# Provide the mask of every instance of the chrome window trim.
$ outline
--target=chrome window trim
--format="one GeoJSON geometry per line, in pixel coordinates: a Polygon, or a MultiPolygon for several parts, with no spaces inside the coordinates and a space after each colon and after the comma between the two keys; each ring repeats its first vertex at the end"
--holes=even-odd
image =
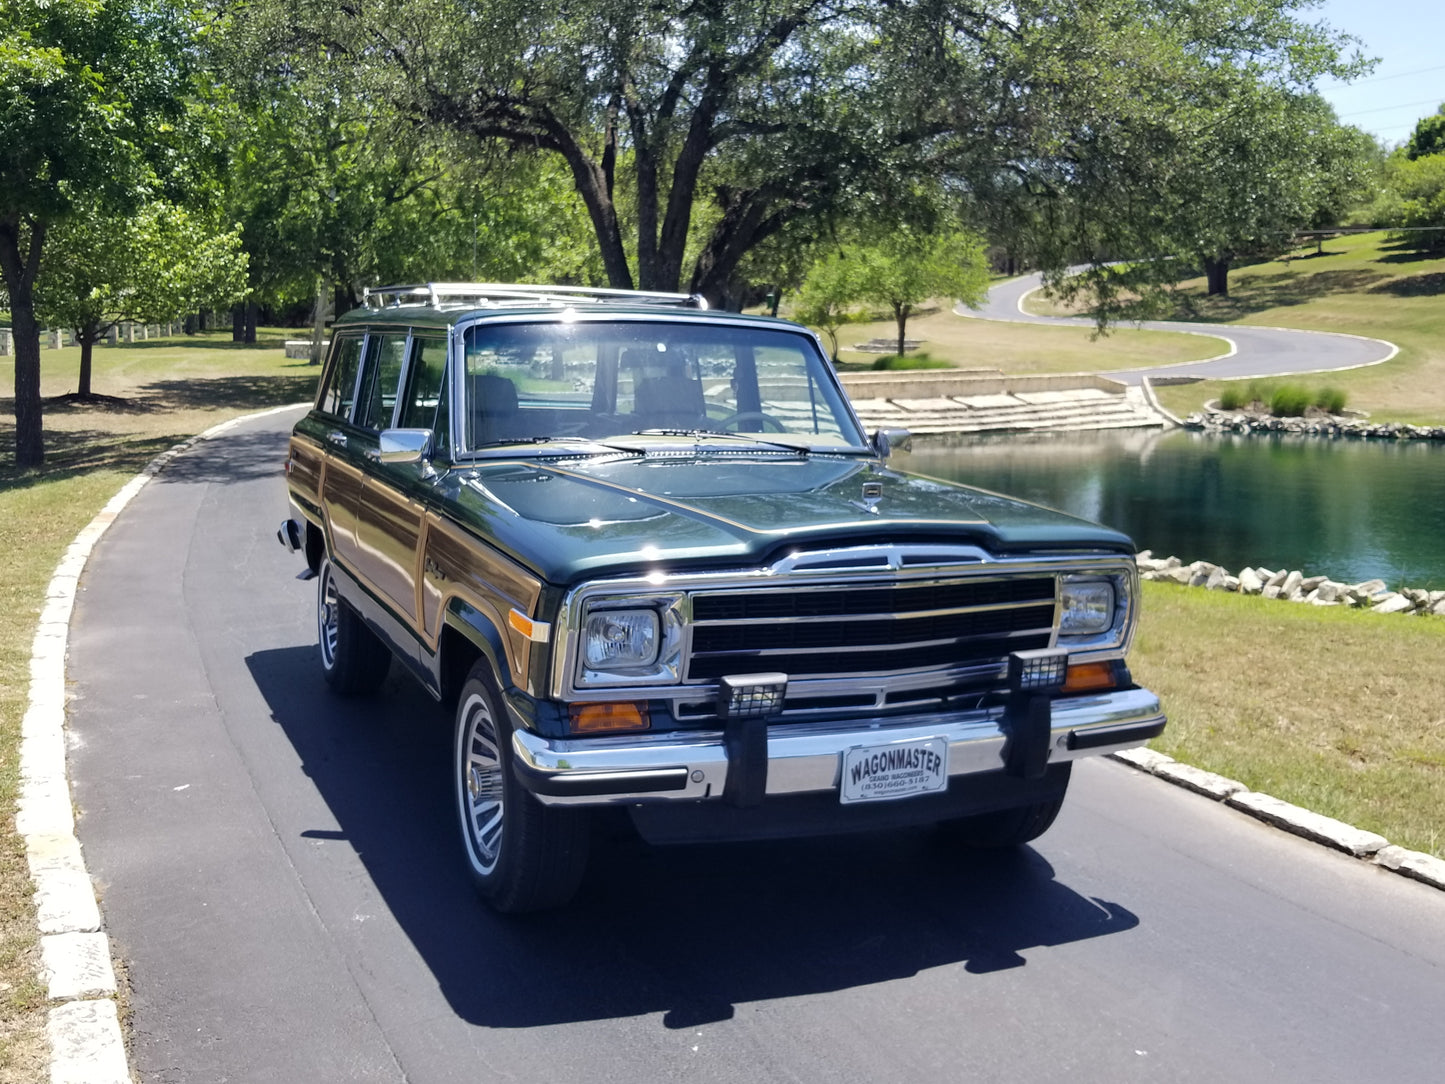
{"type": "MultiPolygon", "coordinates": [[[[633,313],[585,309],[562,309],[558,313],[492,314],[484,313],[458,321],[451,327],[455,398],[453,411],[458,418],[464,384],[466,332],[480,326],[571,323],[631,323],[688,327],[725,327],[737,330],[755,330],[796,336],[808,342],[819,362],[818,372],[831,381],[840,399],[843,419],[852,423],[861,443],[821,447],[811,450],[813,454],[874,454],[863,426],[847,393],[828,362],[828,355],[817,334],[804,327],[781,322],[776,326],[726,318],[729,314],[699,310],[685,310],[681,312],[633,313]],[[708,315],[685,315],[689,311],[708,315]]],[[[555,456],[544,446],[532,450],[514,447],[498,452],[492,449],[474,449],[457,441],[453,461],[477,461],[500,454],[507,458],[555,456]]]]}

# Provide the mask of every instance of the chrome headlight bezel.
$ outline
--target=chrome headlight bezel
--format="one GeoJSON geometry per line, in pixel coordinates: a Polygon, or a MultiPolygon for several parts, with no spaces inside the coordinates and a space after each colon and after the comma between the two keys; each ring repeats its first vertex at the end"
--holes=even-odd
{"type": "Polygon", "coordinates": [[[1120,652],[1126,650],[1131,640],[1136,611],[1137,573],[1132,570],[1122,570],[1115,572],[1070,573],[1060,576],[1060,610],[1058,644],[1069,648],[1071,652],[1108,650],[1120,652]],[[1086,619],[1086,615],[1093,615],[1093,620],[1086,619]]]}
{"type": "Polygon", "coordinates": [[[573,681],[577,689],[604,689],[646,685],[666,686],[679,684],[682,678],[683,630],[682,606],[684,595],[666,593],[662,594],[601,596],[588,600],[582,608],[574,634],[573,681]],[[654,649],[634,662],[620,661],[609,663],[598,659],[589,642],[598,625],[614,618],[619,626],[631,620],[651,624],[654,649]]]}

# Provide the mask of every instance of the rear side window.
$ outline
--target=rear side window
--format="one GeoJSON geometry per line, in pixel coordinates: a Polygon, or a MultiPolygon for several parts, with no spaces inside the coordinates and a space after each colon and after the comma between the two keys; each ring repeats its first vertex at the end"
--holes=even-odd
{"type": "Polygon", "coordinates": [[[365,389],[363,403],[356,419],[358,426],[377,431],[391,426],[405,359],[407,333],[374,336],[369,340],[363,385],[365,389]]]}
{"type": "Polygon", "coordinates": [[[415,339],[413,345],[413,353],[408,387],[399,423],[400,428],[418,428],[435,429],[447,353],[447,342],[443,339],[415,339]]]}
{"type": "Polygon", "coordinates": [[[363,337],[359,334],[339,337],[332,356],[332,362],[327,374],[324,385],[318,400],[318,410],[342,418],[349,418],[352,412],[358,375],[362,354],[363,337]]]}

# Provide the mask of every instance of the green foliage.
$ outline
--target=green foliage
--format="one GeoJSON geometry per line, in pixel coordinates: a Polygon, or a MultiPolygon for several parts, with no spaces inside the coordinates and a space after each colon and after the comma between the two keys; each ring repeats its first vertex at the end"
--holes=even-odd
{"type": "Polygon", "coordinates": [[[903,355],[907,319],[920,303],[935,298],[961,301],[975,308],[986,294],[990,279],[982,239],[959,229],[932,235],[906,225],[886,231],[877,241],[856,247],[856,300],[886,305],[892,311],[898,330],[898,354],[903,355]]]}
{"type": "Polygon", "coordinates": [[[1220,396],[1219,402],[1221,409],[1228,411],[1236,411],[1249,404],[1252,400],[1246,398],[1244,391],[1234,384],[1224,389],[1220,396]]]}
{"type": "Polygon", "coordinates": [[[246,286],[246,259],[237,230],[217,230],[201,217],[169,202],[149,202],[130,215],[108,215],[90,208],[72,214],[51,231],[36,292],[36,310],[47,325],[68,327],[93,337],[119,321],[162,322],[205,308],[225,307],[244,294],[246,286]]]}
{"type": "Polygon", "coordinates": [[[824,332],[830,343],[830,352],[835,361],[838,354],[837,330],[850,320],[849,307],[858,295],[858,285],[856,281],[857,265],[842,252],[835,249],[814,263],[807,273],[791,314],[793,319],[824,332]]]}
{"type": "Polygon", "coordinates": [[[1325,412],[1335,415],[1341,414],[1345,410],[1347,401],[1347,394],[1341,389],[1327,386],[1318,390],[1314,398],[1314,405],[1325,412]]]}
{"type": "Polygon", "coordinates": [[[1268,398],[1268,407],[1270,414],[1276,417],[1296,417],[1304,415],[1311,404],[1312,397],[1308,390],[1297,385],[1287,384],[1273,389],[1268,398]]]}
{"type": "Polygon", "coordinates": [[[1407,158],[1412,161],[1429,156],[1445,153],[1445,103],[1435,113],[1422,119],[1418,123],[1404,149],[1407,158]]]}
{"type": "Polygon", "coordinates": [[[15,323],[17,463],[31,467],[43,461],[38,330],[35,325],[34,292],[47,232],[82,205],[122,214],[157,194],[174,198],[198,182],[197,162],[209,154],[203,110],[193,108],[202,88],[196,72],[198,25],[190,11],[171,0],[11,0],[0,6],[0,267],[15,323]]]}

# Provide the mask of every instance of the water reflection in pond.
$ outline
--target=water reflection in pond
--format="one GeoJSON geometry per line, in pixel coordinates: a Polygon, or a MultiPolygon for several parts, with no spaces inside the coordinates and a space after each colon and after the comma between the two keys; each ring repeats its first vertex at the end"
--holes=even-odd
{"type": "Polygon", "coordinates": [[[1353,583],[1378,576],[1394,586],[1445,588],[1445,445],[1434,443],[1217,435],[1178,431],[1120,430],[1108,432],[977,437],[966,440],[916,440],[913,452],[898,454],[892,462],[899,468],[1025,497],[1121,529],[1155,554],[1214,561],[1236,571],[1246,565],[1299,569],[1353,583]]]}

